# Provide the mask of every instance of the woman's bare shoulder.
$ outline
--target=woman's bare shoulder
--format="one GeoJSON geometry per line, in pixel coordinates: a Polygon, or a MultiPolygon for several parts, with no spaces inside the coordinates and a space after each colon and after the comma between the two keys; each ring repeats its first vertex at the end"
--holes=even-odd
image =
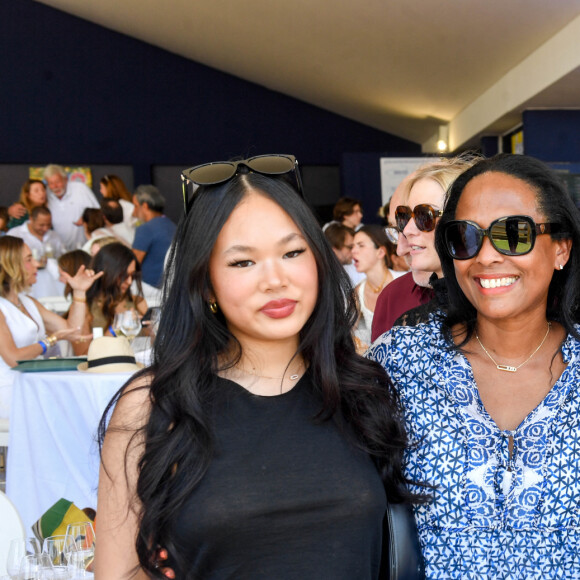
{"type": "Polygon", "coordinates": [[[151,410],[151,392],[150,388],[153,378],[152,374],[142,374],[128,382],[120,393],[113,412],[109,426],[138,429],[144,426],[148,420],[151,410]]]}

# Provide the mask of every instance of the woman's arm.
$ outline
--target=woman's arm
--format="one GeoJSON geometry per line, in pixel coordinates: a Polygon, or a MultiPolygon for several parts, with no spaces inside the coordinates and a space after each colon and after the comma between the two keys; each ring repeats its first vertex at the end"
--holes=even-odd
{"type": "Polygon", "coordinates": [[[95,273],[81,265],[74,277],[63,272],[64,279],[72,287],[72,303],[66,320],[42,306],[39,302],[35,300],[36,305],[41,315],[47,331],[56,335],[58,339],[65,339],[71,341],[73,347],[73,351],[76,356],[87,354],[89,344],[91,337],[90,318],[86,301],[86,292],[97,278],[102,276],[103,272],[95,273]]]}
{"type": "Polygon", "coordinates": [[[16,366],[18,360],[35,358],[43,354],[45,349],[37,342],[27,346],[19,348],[15,345],[11,331],[6,322],[4,314],[0,311],[0,355],[7,365],[11,367],[16,366]]]}
{"type": "Polygon", "coordinates": [[[65,282],[69,284],[73,291],[72,296],[72,302],[67,321],[69,328],[80,328],[90,333],[89,319],[86,298],[86,292],[98,278],[100,278],[105,272],[100,272],[95,274],[93,270],[81,266],[74,277],[63,272],[65,282]]]}
{"type": "Polygon", "coordinates": [[[97,514],[98,538],[95,555],[95,580],[142,580],[150,577],[140,569],[136,549],[136,541],[139,523],[138,513],[141,507],[137,500],[135,492],[138,475],[138,462],[143,452],[143,439],[141,428],[146,424],[150,411],[150,404],[148,384],[150,379],[140,378],[128,387],[117,403],[107,430],[102,450],[98,492],[98,509],[97,514]]]}
{"type": "Polygon", "coordinates": [[[134,298],[136,309],[142,317],[147,311],[148,309],[147,301],[142,297],[138,296],[134,298]]]}

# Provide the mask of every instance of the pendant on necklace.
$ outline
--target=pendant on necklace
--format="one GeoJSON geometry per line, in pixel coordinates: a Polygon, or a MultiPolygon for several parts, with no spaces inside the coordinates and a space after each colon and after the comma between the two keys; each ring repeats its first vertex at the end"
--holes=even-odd
{"type": "Polygon", "coordinates": [[[512,372],[516,372],[518,369],[516,367],[508,365],[497,364],[496,367],[496,368],[501,371],[512,372]]]}

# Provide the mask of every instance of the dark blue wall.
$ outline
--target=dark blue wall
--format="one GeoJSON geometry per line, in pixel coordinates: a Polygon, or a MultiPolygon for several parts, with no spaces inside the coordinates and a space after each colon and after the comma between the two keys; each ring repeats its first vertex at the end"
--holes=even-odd
{"type": "Polygon", "coordinates": [[[419,145],[351,121],[318,108],[190,61],[160,49],[29,0],[0,0],[0,126],[2,130],[0,145],[0,163],[35,163],[132,164],[136,171],[136,182],[143,181],[151,164],[187,165],[239,155],[272,152],[293,152],[302,163],[312,165],[340,165],[343,152],[385,152],[391,154],[419,154],[419,145]]]}
{"type": "Polygon", "coordinates": [[[523,113],[524,148],[525,154],[533,156],[546,162],[580,162],[580,110],[530,110],[523,113]]]}

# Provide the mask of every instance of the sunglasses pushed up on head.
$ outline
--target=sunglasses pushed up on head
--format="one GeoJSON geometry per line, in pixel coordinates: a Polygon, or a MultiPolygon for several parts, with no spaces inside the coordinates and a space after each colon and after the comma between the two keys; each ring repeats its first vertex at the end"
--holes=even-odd
{"type": "Polygon", "coordinates": [[[456,260],[466,260],[475,257],[481,250],[485,236],[489,239],[495,250],[501,254],[509,256],[520,256],[531,252],[535,244],[537,235],[556,233],[560,230],[559,224],[553,223],[544,223],[536,224],[531,217],[523,215],[514,215],[499,218],[491,222],[487,229],[482,228],[477,224],[468,220],[453,220],[443,225],[443,233],[446,250],[450,257],[456,260]]]}
{"type": "Polygon", "coordinates": [[[220,161],[202,164],[185,170],[181,173],[182,181],[185,213],[187,214],[192,203],[188,198],[187,187],[190,183],[199,186],[217,185],[231,180],[244,168],[249,171],[267,176],[279,176],[290,173],[293,175],[298,193],[303,197],[303,188],[296,158],[292,155],[286,154],[265,154],[251,157],[247,159],[236,161],[220,161]]]}

